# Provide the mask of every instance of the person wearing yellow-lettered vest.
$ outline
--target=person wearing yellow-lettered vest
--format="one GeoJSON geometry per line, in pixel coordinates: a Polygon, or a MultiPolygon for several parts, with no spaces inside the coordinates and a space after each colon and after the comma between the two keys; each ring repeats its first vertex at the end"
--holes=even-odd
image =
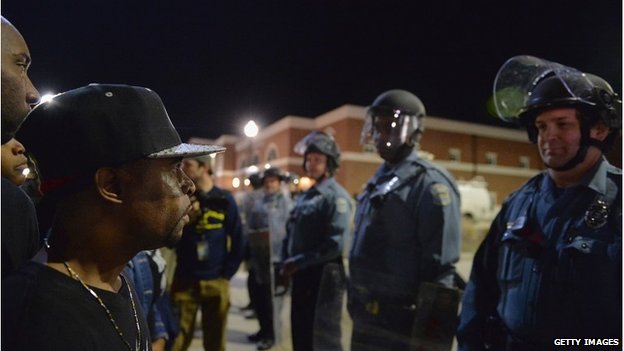
{"type": "MultiPolygon", "coordinates": [[[[349,295],[348,306],[353,322],[351,350],[405,350],[426,344],[414,344],[414,327],[419,314],[418,300],[424,282],[439,284],[443,287],[453,288],[455,283],[455,263],[459,260],[460,244],[460,226],[459,193],[452,177],[448,172],[419,157],[415,149],[423,131],[422,120],[426,110],[418,97],[404,90],[390,90],[377,97],[368,109],[361,140],[362,144],[374,144],[384,161],[357,199],[354,236],[349,257],[349,295]]],[[[425,331],[417,331],[420,338],[439,334],[438,323],[456,323],[456,318],[424,323],[425,331]]],[[[454,324],[448,334],[451,341],[454,330],[454,324]]]]}
{"type": "Polygon", "coordinates": [[[337,183],[333,177],[339,165],[340,152],[338,146],[331,136],[321,132],[313,132],[295,145],[295,152],[304,156],[304,168],[308,176],[316,181],[315,185],[298,196],[293,210],[287,223],[287,231],[282,248],[282,277],[292,280],[291,301],[291,324],[293,348],[296,351],[309,350],[342,350],[340,322],[344,288],[345,275],[342,260],[342,253],[345,239],[349,231],[352,214],[352,200],[344,188],[337,183]]]}
{"type": "Polygon", "coordinates": [[[621,128],[621,103],[605,79],[532,56],[517,56],[508,60],[499,71],[494,84],[494,100],[498,115],[505,120],[523,123],[532,142],[536,143],[546,170],[537,175],[507,198],[475,256],[470,279],[464,297],[457,338],[460,350],[545,350],[562,349],[557,340],[564,338],[580,338],[579,350],[589,340],[622,345],[621,170],[609,164],[603,155],[619,135],[621,128]]]}
{"type": "Polygon", "coordinates": [[[171,290],[173,299],[180,312],[180,331],[174,343],[172,350],[176,351],[187,350],[193,338],[197,311],[201,307],[202,314],[203,346],[206,351],[225,351],[225,336],[229,303],[229,281],[237,271],[242,259],[243,246],[241,221],[236,203],[232,195],[227,191],[213,185],[211,175],[210,158],[205,157],[184,159],[184,172],[195,182],[197,189],[193,203],[193,209],[190,214],[191,218],[176,249],[177,263],[171,290]]]}

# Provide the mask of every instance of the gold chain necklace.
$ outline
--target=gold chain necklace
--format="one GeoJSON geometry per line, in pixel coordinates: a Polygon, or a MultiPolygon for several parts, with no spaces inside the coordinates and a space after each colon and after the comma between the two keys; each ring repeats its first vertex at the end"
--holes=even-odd
{"type": "MultiPolygon", "coordinates": [[[[114,328],[117,332],[121,339],[127,347],[129,351],[133,351],[130,345],[125,338],[121,330],[114,319],[110,311],[96,292],[83,282],[79,276],[73,270],[65,260],[64,265],[69,273],[71,277],[79,281],[84,288],[95,298],[106,313],[110,321],[114,328]]],[[[140,326],[133,296],[130,286],[123,275],[119,275],[128,289],[129,294],[134,318],[137,330],[137,337],[135,343],[135,351],[140,350],[141,340],[142,339],[140,326]]]]}

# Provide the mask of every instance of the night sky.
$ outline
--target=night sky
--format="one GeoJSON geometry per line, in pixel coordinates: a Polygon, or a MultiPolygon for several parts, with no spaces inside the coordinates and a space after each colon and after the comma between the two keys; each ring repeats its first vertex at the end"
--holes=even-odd
{"type": "Polygon", "coordinates": [[[528,54],[559,62],[604,77],[621,93],[622,61],[622,2],[618,0],[566,1],[532,0],[491,1],[366,1],[212,1],[78,1],[3,0],[1,11],[21,32],[27,40],[34,61],[29,74],[41,92],[60,92],[91,83],[124,83],[149,87],[159,93],[183,139],[193,136],[215,138],[225,133],[239,135],[246,119],[254,119],[262,126],[288,115],[314,117],[346,103],[367,105],[381,92],[394,88],[410,90],[422,99],[430,115],[483,123],[497,123],[488,113],[486,107],[495,73],[507,58],[520,54],[528,54]]]}

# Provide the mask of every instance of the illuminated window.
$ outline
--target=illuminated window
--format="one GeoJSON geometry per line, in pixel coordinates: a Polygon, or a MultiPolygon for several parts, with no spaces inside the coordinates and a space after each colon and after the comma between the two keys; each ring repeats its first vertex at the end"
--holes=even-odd
{"type": "Polygon", "coordinates": [[[527,169],[530,168],[530,158],[527,156],[520,156],[519,159],[519,167],[527,169]]]}

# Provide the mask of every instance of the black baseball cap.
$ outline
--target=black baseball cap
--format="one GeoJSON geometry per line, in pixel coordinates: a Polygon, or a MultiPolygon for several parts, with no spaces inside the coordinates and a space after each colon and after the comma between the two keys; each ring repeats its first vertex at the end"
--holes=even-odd
{"type": "Polygon", "coordinates": [[[147,88],[127,85],[91,84],[86,86],[59,94],[49,101],[37,105],[26,118],[15,137],[27,147],[27,151],[37,164],[43,181],[57,181],[86,175],[102,167],[120,165],[127,162],[148,158],[192,157],[222,152],[226,148],[215,145],[186,144],[182,142],[169,117],[162,101],[158,94],[147,88]]]}

